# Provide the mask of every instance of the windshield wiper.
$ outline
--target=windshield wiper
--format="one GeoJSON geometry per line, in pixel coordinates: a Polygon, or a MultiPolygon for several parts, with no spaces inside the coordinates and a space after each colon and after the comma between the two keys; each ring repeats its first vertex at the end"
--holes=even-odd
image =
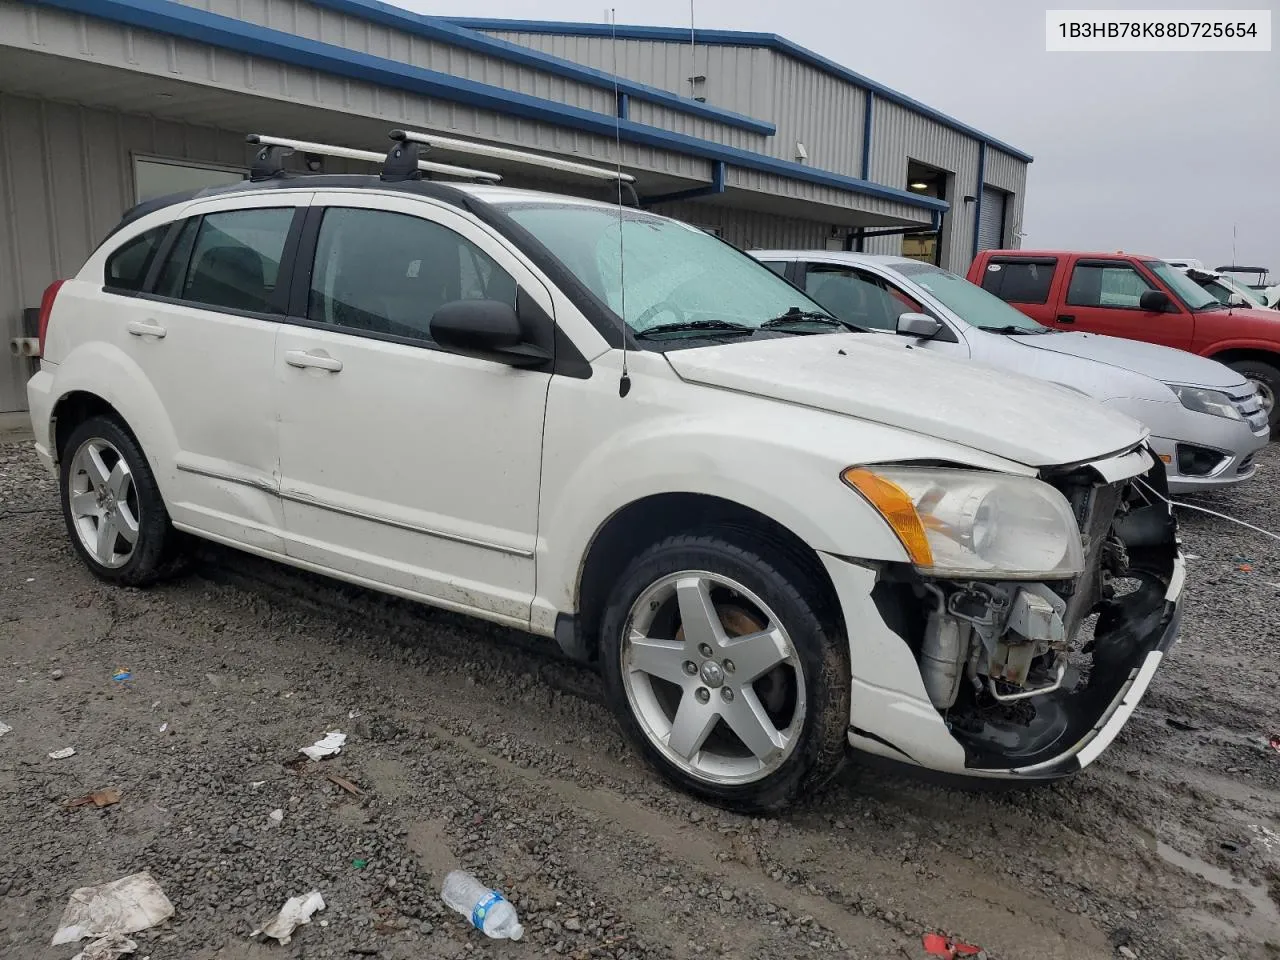
{"type": "Polygon", "coordinates": [[[755,333],[755,328],[740,324],[711,319],[701,319],[660,324],[636,333],[637,338],[645,339],[665,334],[692,331],[705,331],[712,332],[716,335],[734,335],[749,336],[755,333]]]}
{"type": "Polygon", "coordinates": [[[785,313],[760,324],[760,329],[776,329],[787,328],[807,324],[819,324],[837,327],[847,330],[859,332],[867,332],[865,328],[823,313],[812,311],[804,311],[793,307],[785,313]]]}
{"type": "Polygon", "coordinates": [[[1046,328],[1026,328],[1014,325],[1005,325],[997,327],[979,327],[982,331],[1002,335],[1037,335],[1054,332],[1046,328]]]}

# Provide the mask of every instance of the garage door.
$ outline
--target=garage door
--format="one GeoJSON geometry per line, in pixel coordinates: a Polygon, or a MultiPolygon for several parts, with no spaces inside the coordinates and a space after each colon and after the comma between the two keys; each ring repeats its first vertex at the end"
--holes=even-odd
{"type": "Polygon", "coordinates": [[[979,250],[998,249],[1003,247],[1006,198],[1007,194],[1002,191],[984,186],[982,192],[979,232],[979,250]]]}

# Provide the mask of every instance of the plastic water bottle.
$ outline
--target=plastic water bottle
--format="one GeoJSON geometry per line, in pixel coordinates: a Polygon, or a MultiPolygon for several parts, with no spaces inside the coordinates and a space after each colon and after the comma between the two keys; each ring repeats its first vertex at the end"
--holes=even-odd
{"type": "Polygon", "coordinates": [[[505,939],[518,940],[522,937],[524,930],[518,919],[515,908],[500,892],[486,887],[473,876],[462,871],[452,871],[446,876],[442,891],[442,898],[446,904],[468,919],[473,926],[492,939],[505,939]]]}

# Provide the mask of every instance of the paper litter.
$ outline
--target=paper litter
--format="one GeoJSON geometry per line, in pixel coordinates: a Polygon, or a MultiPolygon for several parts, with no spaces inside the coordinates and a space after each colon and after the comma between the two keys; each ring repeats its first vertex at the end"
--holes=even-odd
{"type": "Polygon", "coordinates": [[[314,761],[339,753],[346,740],[346,734],[339,731],[330,731],[325,736],[310,747],[301,748],[300,752],[304,754],[310,759],[314,761]]]}
{"type": "Polygon", "coordinates": [[[131,934],[147,929],[169,918],[174,912],[173,906],[150,874],[145,871],[97,886],[78,888],[71,895],[51,944],[73,943],[88,937],[102,937],[109,934],[131,934]]]}
{"type": "Polygon", "coordinates": [[[136,942],[119,934],[111,934],[96,940],[75,956],[71,960],[116,960],[123,955],[134,953],[137,948],[136,942]]]}
{"type": "Polygon", "coordinates": [[[309,923],[314,912],[325,909],[323,898],[318,891],[313,891],[305,896],[291,897],[284,905],[277,916],[263,927],[252,932],[249,937],[255,937],[262,934],[278,940],[282,945],[286,945],[291,941],[292,935],[298,926],[309,923]]]}

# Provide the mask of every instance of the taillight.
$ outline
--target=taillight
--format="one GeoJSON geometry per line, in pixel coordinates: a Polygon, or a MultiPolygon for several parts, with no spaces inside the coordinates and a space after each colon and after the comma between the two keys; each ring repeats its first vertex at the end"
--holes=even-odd
{"type": "Polygon", "coordinates": [[[47,287],[42,296],[39,314],[38,327],[38,334],[39,356],[44,357],[47,330],[57,292],[66,280],[56,280],[47,287]]]}

